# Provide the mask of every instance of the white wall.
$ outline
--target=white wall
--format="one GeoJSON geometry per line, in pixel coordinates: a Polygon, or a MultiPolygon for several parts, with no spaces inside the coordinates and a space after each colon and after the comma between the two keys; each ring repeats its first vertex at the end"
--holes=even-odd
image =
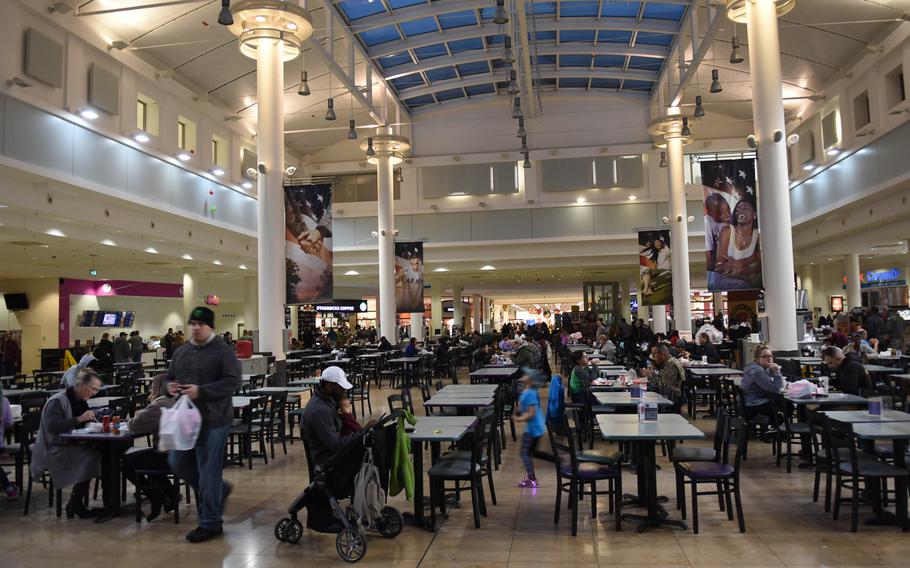
{"type": "Polygon", "coordinates": [[[9,293],[26,293],[29,305],[29,310],[20,311],[13,315],[8,312],[4,302],[0,299],[0,325],[5,329],[17,329],[23,331],[22,344],[22,368],[27,372],[40,368],[40,348],[57,348],[59,335],[58,323],[59,315],[59,289],[57,279],[45,279],[13,280],[0,280],[0,294],[9,293]]]}

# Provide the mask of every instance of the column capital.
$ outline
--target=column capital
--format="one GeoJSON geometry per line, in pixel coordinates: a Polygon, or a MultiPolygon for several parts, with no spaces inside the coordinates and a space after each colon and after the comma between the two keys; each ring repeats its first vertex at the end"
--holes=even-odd
{"type": "MultiPolygon", "coordinates": [[[[748,20],[746,16],[747,4],[750,2],[754,2],[757,0],[726,0],[726,9],[727,17],[731,20],[738,23],[744,23],[748,20]]],[[[785,15],[789,12],[796,6],[797,0],[762,0],[772,2],[775,6],[778,17],[785,15]]]]}
{"type": "Polygon", "coordinates": [[[377,164],[379,158],[391,158],[392,165],[396,165],[404,162],[404,154],[410,149],[411,144],[409,139],[400,135],[388,134],[378,134],[364,139],[360,143],[360,147],[367,155],[367,161],[372,164],[377,164]]]}
{"type": "Polygon", "coordinates": [[[691,123],[697,122],[697,119],[681,114],[674,114],[660,117],[651,121],[648,126],[648,131],[655,139],[654,145],[659,148],[666,148],[668,139],[680,139],[683,146],[690,144],[695,140],[690,131],[684,134],[684,129],[691,123]]]}
{"type": "Polygon", "coordinates": [[[281,44],[281,61],[289,61],[295,59],[300,53],[302,43],[312,35],[313,27],[308,12],[295,3],[277,0],[245,0],[235,3],[231,10],[233,22],[228,29],[239,38],[239,46],[242,54],[253,59],[257,58],[259,42],[278,40],[281,44]]]}

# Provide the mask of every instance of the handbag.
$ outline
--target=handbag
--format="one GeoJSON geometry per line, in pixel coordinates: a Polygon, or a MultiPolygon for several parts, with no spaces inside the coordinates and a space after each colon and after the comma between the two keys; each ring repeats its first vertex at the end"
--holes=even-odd
{"type": "Polygon", "coordinates": [[[186,451],[194,449],[197,438],[201,429],[202,421],[201,413],[191,400],[185,396],[180,396],[173,407],[162,409],[159,425],[159,440],[158,447],[159,451],[186,451]]]}

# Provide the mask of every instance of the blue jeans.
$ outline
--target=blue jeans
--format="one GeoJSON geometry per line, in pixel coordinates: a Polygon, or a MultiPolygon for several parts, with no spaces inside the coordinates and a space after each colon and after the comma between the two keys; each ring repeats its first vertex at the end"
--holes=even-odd
{"type": "Polygon", "coordinates": [[[170,451],[168,457],[169,465],[178,476],[198,491],[197,508],[200,527],[217,530],[222,528],[222,517],[224,497],[223,468],[223,457],[231,425],[225,425],[220,427],[203,429],[200,433],[193,451],[170,451]]]}

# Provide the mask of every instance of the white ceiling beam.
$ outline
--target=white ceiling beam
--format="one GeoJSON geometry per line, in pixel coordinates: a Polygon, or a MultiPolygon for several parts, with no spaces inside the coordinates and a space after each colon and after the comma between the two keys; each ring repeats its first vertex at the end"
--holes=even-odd
{"type": "Polygon", "coordinates": [[[523,102],[523,111],[526,118],[534,118],[540,110],[538,100],[534,95],[534,91],[532,79],[532,69],[530,57],[530,42],[528,36],[527,13],[525,0],[513,0],[516,8],[514,12],[517,16],[518,40],[513,42],[518,51],[519,63],[517,73],[519,82],[522,86],[519,96],[523,102]]]}

